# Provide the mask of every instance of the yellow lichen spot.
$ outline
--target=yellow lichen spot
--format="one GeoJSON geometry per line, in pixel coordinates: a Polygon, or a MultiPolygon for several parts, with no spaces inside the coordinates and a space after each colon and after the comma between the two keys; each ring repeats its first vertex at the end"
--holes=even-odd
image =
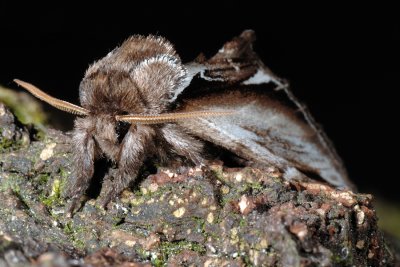
{"type": "Polygon", "coordinates": [[[243,177],[241,173],[237,173],[235,176],[235,180],[238,182],[241,182],[243,177]]]}
{"type": "Polygon", "coordinates": [[[191,234],[192,230],[191,229],[187,229],[186,233],[187,231],[187,235],[191,234]]]}
{"type": "Polygon", "coordinates": [[[197,193],[195,192],[193,192],[190,197],[192,198],[196,198],[197,197],[197,193]]]}
{"type": "Polygon", "coordinates": [[[133,198],[130,202],[133,206],[137,206],[143,203],[143,199],[139,198],[140,199],[136,198],[133,198]]]}
{"type": "Polygon", "coordinates": [[[148,188],[149,191],[152,192],[156,192],[158,188],[159,187],[157,183],[151,183],[148,188]]]}
{"type": "Polygon", "coordinates": [[[173,212],[173,215],[178,218],[180,218],[185,214],[186,210],[184,207],[181,207],[179,208],[173,212]]]}
{"type": "Polygon", "coordinates": [[[149,199],[146,203],[149,204],[155,203],[153,202],[155,201],[154,198],[149,199]]]}
{"type": "Polygon", "coordinates": [[[143,188],[140,188],[141,191],[143,195],[146,195],[148,192],[147,188],[141,187],[143,188]]]}
{"type": "Polygon", "coordinates": [[[211,222],[212,224],[214,220],[214,216],[212,212],[210,212],[209,214],[208,212],[207,218],[207,222],[211,224],[211,222]]]}
{"type": "Polygon", "coordinates": [[[208,204],[208,200],[205,198],[201,201],[201,205],[205,206],[206,205],[208,204]]]}
{"type": "Polygon", "coordinates": [[[259,251],[251,249],[249,251],[250,258],[251,258],[253,263],[255,266],[259,266],[259,261],[260,257],[259,253],[260,255],[259,251]]]}
{"type": "Polygon", "coordinates": [[[91,199],[86,202],[86,203],[92,206],[95,206],[96,204],[96,200],[95,199],[91,199]]]}
{"type": "Polygon", "coordinates": [[[29,144],[30,140],[28,135],[23,135],[22,139],[21,144],[24,145],[24,146],[29,144]]]}
{"type": "Polygon", "coordinates": [[[239,242],[239,238],[237,234],[238,234],[238,229],[236,228],[232,228],[231,231],[231,244],[235,244],[239,242]]]}
{"type": "Polygon", "coordinates": [[[224,186],[221,187],[221,190],[222,194],[226,195],[227,194],[228,194],[230,190],[229,187],[224,185],[224,186]]]}
{"type": "Polygon", "coordinates": [[[218,208],[214,205],[212,205],[211,207],[210,205],[210,210],[214,211],[218,208]]]}
{"type": "Polygon", "coordinates": [[[249,256],[251,256],[251,258],[254,254],[254,250],[250,249],[249,252],[249,256]]]}
{"type": "Polygon", "coordinates": [[[124,244],[130,247],[132,247],[137,243],[135,241],[131,240],[127,240],[123,243],[126,243],[124,244]]]}
{"type": "MultiPolygon", "coordinates": [[[[348,207],[349,207],[356,203],[356,201],[351,192],[345,192],[335,191],[330,193],[332,198],[337,199],[344,205],[348,207]]],[[[327,191],[325,185],[323,189],[323,191],[327,191]]],[[[322,185],[321,188],[322,190],[322,185]]]]}
{"type": "Polygon", "coordinates": [[[124,190],[121,194],[120,200],[125,204],[129,203],[131,200],[132,197],[133,199],[133,194],[132,192],[128,190],[124,190]]]}
{"type": "Polygon", "coordinates": [[[237,236],[238,231],[236,227],[235,227],[231,229],[231,232],[232,236],[237,236]]]}
{"type": "Polygon", "coordinates": [[[180,198],[178,198],[177,201],[178,204],[182,204],[185,202],[180,198]]]}
{"type": "Polygon", "coordinates": [[[168,234],[170,230],[169,231],[169,226],[167,225],[166,224],[165,229],[164,227],[162,231],[164,235],[168,235],[168,234]]]}
{"type": "Polygon", "coordinates": [[[360,205],[355,205],[354,208],[354,210],[356,213],[357,224],[360,225],[362,225],[364,222],[365,218],[365,214],[361,209],[359,206],[360,205]]]}
{"type": "Polygon", "coordinates": [[[142,208],[132,208],[132,213],[136,215],[138,215],[140,213],[141,209],[142,208]]]}
{"type": "Polygon", "coordinates": [[[56,196],[60,194],[60,181],[59,179],[55,179],[53,183],[51,193],[50,191],[50,196],[56,196]]]}
{"type": "Polygon", "coordinates": [[[163,171],[163,172],[168,175],[169,178],[173,178],[174,176],[174,172],[173,174],[170,170],[167,170],[163,171]]]}
{"type": "Polygon", "coordinates": [[[231,243],[233,245],[237,244],[239,242],[239,238],[236,236],[235,238],[231,238],[230,244],[231,243]]]}
{"type": "Polygon", "coordinates": [[[321,216],[325,216],[326,212],[325,210],[321,209],[316,209],[316,212],[321,216]]]}
{"type": "Polygon", "coordinates": [[[56,147],[56,143],[49,143],[51,144],[47,144],[45,148],[43,150],[40,155],[41,160],[45,161],[46,160],[52,157],[54,152],[54,148],[56,147]]]}
{"type": "Polygon", "coordinates": [[[266,239],[262,239],[260,242],[261,249],[262,248],[267,248],[268,247],[268,243],[266,239]]]}
{"type": "Polygon", "coordinates": [[[168,204],[169,202],[169,205],[174,206],[175,202],[173,200],[169,200],[168,204]]]}

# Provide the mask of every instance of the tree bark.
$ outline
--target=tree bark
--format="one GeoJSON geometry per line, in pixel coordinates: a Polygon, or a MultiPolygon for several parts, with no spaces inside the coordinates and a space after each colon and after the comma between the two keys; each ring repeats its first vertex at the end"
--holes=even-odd
{"type": "MultiPolygon", "coordinates": [[[[71,172],[70,136],[62,132],[46,128],[42,131],[19,123],[5,105],[0,105],[0,266],[205,266],[392,266],[396,264],[394,252],[387,244],[377,225],[377,217],[372,203],[372,196],[339,190],[315,181],[285,180],[280,172],[273,166],[263,169],[249,168],[227,168],[220,162],[212,162],[204,167],[194,167],[158,168],[155,175],[144,169],[138,183],[130,190],[125,190],[119,198],[109,204],[106,211],[96,206],[96,188],[102,183],[94,184],[91,194],[73,218],[65,217],[66,201],[60,197],[63,187],[71,172]]],[[[98,172],[96,176],[101,177],[105,173],[98,172]]]]}

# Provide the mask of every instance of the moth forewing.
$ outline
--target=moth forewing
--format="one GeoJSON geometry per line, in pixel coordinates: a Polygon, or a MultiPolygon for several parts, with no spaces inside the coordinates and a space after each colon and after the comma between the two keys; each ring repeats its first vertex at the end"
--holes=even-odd
{"type": "Polygon", "coordinates": [[[195,120],[176,122],[191,133],[201,138],[223,147],[228,150],[246,159],[267,165],[273,165],[285,171],[291,167],[295,167],[302,171],[316,174],[333,185],[340,187],[352,187],[342,166],[338,166],[336,160],[332,159],[325,148],[320,143],[316,134],[308,124],[298,118],[295,110],[290,109],[266,95],[246,93],[239,90],[228,93],[216,93],[192,100],[181,106],[181,111],[189,111],[195,106],[200,105],[204,108],[215,109],[225,109],[230,110],[235,108],[236,112],[230,116],[222,117],[206,117],[195,120]]]}
{"type": "MultiPolygon", "coordinates": [[[[194,121],[182,121],[178,123],[199,137],[221,146],[248,160],[255,162],[277,166],[284,170],[293,170],[293,166],[303,172],[316,174],[329,183],[338,187],[356,189],[350,181],[345,168],[326,134],[322,131],[304,105],[297,100],[286,82],[275,75],[261,61],[252,49],[251,42],[255,39],[253,31],[245,31],[238,37],[224,45],[214,57],[207,61],[203,62],[201,71],[194,77],[192,82],[197,91],[202,93],[193,97],[189,94],[184,94],[180,99],[180,112],[187,112],[200,106],[207,109],[235,109],[236,113],[228,117],[204,118],[194,121]]],[[[190,86],[185,92],[191,92],[190,86]]]]}

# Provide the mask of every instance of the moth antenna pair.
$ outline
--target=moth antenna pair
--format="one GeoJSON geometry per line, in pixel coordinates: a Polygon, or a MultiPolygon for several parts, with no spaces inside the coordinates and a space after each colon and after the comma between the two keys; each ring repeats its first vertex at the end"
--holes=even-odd
{"type": "MultiPolygon", "coordinates": [[[[139,114],[129,115],[115,115],[115,120],[120,121],[137,124],[157,124],[170,122],[182,120],[192,119],[202,117],[206,117],[221,116],[230,115],[234,113],[234,111],[199,111],[176,113],[166,113],[154,115],[143,115],[139,114]]],[[[85,116],[89,115],[89,111],[82,107],[76,105],[53,97],[47,94],[35,86],[29,83],[16,79],[13,81],[28,91],[34,96],[56,108],[76,115],[85,116]]]]}

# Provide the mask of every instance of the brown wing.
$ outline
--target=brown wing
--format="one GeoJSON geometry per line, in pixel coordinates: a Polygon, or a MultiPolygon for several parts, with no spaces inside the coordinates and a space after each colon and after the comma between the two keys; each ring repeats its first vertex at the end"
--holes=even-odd
{"type": "Polygon", "coordinates": [[[299,170],[314,173],[333,185],[340,187],[354,188],[348,177],[344,166],[328,138],[316,125],[313,118],[306,109],[293,95],[285,83],[274,75],[258,58],[251,48],[251,44],[254,39],[254,33],[246,30],[241,36],[226,44],[217,55],[207,61],[200,62],[203,68],[191,63],[188,67],[195,65],[199,71],[194,77],[189,87],[184,90],[177,100],[177,112],[188,112],[196,110],[236,110],[234,114],[222,117],[209,117],[177,122],[195,135],[227,149],[246,159],[265,164],[272,164],[279,167],[283,170],[290,170],[293,166],[299,170]]]}

